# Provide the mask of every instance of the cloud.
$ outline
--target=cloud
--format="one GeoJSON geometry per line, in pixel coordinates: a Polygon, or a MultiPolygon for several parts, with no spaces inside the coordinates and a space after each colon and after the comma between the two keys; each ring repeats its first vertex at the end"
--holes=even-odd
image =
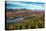
{"type": "Polygon", "coordinates": [[[44,9],[44,6],[43,6],[44,4],[41,3],[33,3],[33,2],[32,3],[30,2],[28,3],[28,2],[15,2],[15,1],[9,1],[7,2],[7,5],[9,4],[11,4],[11,5],[7,6],[7,8],[9,8],[9,9],[11,8],[11,9],[16,9],[16,8],[19,8],[22,9],[22,8],[25,8],[30,10],[31,9],[31,10],[35,10],[36,8],[37,10],[43,10],[44,9]],[[29,4],[30,3],[30,4],[29,4]]]}

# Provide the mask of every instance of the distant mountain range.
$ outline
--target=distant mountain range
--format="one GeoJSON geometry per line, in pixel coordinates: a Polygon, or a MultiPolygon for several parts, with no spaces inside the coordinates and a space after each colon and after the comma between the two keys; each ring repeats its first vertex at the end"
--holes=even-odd
{"type": "Polygon", "coordinates": [[[16,11],[21,10],[19,11],[24,10],[29,10],[27,9],[7,9],[5,10],[9,12],[10,11],[16,11]]]}
{"type": "MultiPolygon", "coordinates": [[[[7,12],[12,11],[10,12],[17,11],[23,11],[21,10],[25,11],[23,10],[29,10],[27,9],[23,8],[25,9],[6,9],[7,12]]],[[[43,10],[31,10],[35,12],[38,11],[45,11],[43,10]]]]}

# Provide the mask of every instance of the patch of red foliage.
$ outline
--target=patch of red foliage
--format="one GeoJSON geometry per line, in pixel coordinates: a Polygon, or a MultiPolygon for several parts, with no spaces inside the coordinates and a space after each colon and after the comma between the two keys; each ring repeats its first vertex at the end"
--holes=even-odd
{"type": "MultiPolygon", "coordinates": [[[[19,11],[19,10],[15,12],[8,12],[7,11],[6,16],[11,16],[15,17],[16,16],[27,16],[29,14],[23,14],[26,13],[30,13],[31,12],[32,14],[33,15],[39,15],[44,13],[42,12],[43,13],[36,11],[38,12],[34,12],[31,10],[27,10],[19,11]],[[18,12],[20,13],[15,13],[18,12]]],[[[30,15],[31,15],[31,14],[30,14],[30,15]]]]}

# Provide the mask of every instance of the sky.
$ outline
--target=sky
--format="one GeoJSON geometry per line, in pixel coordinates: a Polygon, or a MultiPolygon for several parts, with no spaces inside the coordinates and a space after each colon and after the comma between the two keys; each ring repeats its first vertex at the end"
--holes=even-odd
{"type": "Polygon", "coordinates": [[[44,3],[42,2],[28,2],[16,1],[7,1],[7,7],[5,8],[12,9],[25,9],[23,8],[30,10],[44,10],[45,8],[44,7],[44,3]]]}

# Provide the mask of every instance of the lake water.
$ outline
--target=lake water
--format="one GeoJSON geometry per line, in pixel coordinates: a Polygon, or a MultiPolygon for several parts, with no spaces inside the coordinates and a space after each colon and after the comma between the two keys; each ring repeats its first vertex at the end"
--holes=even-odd
{"type": "Polygon", "coordinates": [[[24,17],[20,17],[22,18],[11,19],[7,19],[6,21],[7,23],[11,23],[16,22],[23,21],[24,17]]]}

